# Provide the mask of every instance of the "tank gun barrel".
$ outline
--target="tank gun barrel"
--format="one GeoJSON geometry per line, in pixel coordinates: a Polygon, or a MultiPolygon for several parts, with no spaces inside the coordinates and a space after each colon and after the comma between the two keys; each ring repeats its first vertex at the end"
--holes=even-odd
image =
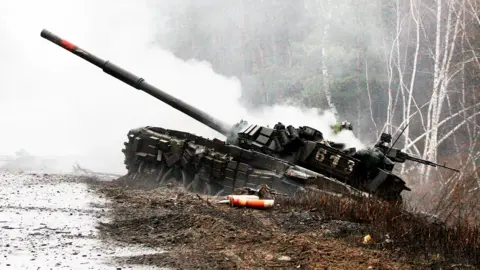
{"type": "Polygon", "coordinates": [[[61,47],[96,66],[102,69],[106,73],[119,80],[160,100],[174,108],[184,113],[224,135],[228,136],[231,126],[184,102],[174,97],[150,84],[140,77],[108,61],[94,55],[45,29],[41,30],[41,37],[42,37],[61,47]]]}
{"type": "Polygon", "coordinates": [[[459,172],[461,172],[459,170],[436,163],[426,160],[413,156],[410,155],[404,152],[399,149],[385,146],[377,146],[385,155],[393,161],[396,162],[403,163],[407,160],[408,160],[426,165],[434,167],[441,167],[452,171],[459,172]]]}
{"type": "Polygon", "coordinates": [[[398,152],[401,159],[408,160],[423,164],[430,166],[437,167],[441,167],[452,171],[459,172],[461,172],[457,169],[453,169],[455,168],[448,167],[445,165],[443,165],[426,160],[418,158],[418,157],[411,156],[403,152],[398,152]]]}
{"type": "MultiPolygon", "coordinates": [[[[382,133],[379,142],[376,143],[374,147],[378,149],[390,159],[394,162],[404,163],[407,159],[408,160],[426,165],[436,167],[440,167],[457,172],[461,172],[457,169],[452,168],[445,165],[439,164],[426,160],[416,157],[410,155],[404,152],[397,148],[393,148],[393,146],[400,136],[396,140],[393,145],[389,146],[391,142],[392,136],[386,133],[382,133]]],[[[404,131],[406,127],[401,131],[404,131]]]]}

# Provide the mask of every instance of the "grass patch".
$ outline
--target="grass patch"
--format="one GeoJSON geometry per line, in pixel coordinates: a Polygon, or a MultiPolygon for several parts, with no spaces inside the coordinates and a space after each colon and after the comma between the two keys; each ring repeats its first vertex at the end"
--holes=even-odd
{"type": "Polygon", "coordinates": [[[430,216],[409,212],[404,206],[373,200],[361,200],[324,195],[313,192],[308,192],[296,198],[280,198],[276,201],[285,208],[321,211],[326,217],[337,220],[344,220],[352,222],[368,224],[375,228],[375,232],[371,234],[375,245],[397,250],[402,250],[407,253],[421,255],[425,258],[435,258],[439,260],[453,261],[457,263],[480,264],[480,239],[478,226],[468,221],[468,219],[459,220],[450,226],[430,216]]]}

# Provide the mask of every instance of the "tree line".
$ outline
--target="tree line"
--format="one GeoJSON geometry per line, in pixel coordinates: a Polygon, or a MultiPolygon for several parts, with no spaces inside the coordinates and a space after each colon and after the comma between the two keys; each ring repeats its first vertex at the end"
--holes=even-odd
{"type": "MultiPolygon", "coordinates": [[[[263,0],[225,1],[210,0],[200,2],[184,1],[181,8],[175,7],[164,11],[168,14],[167,31],[158,41],[180,57],[209,60],[215,70],[223,74],[237,76],[242,81],[244,101],[252,106],[289,103],[301,106],[328,109],[335,113],[339,119],[346,119],[354,124],[356,134],[361,140],[374,142],[384,131],[398,136],[399,130],[408,125],[397,144],[409,153],[434,162],[449,162],[451,166],[462,167],[462,176],[472,173],[474,181],[469,181],[469,190],[477,190],[480,155],[480,75],[480,0],[358,0],[306,0],[284,1],[263,0]]],[[[429,179],[441,187],[452,181],[448,175],[435,173],[435,167],[416,166],[401,166],[402,173],[414,172],[428,177],[417,177],[411,181],[421,183],[429,179]]]]}

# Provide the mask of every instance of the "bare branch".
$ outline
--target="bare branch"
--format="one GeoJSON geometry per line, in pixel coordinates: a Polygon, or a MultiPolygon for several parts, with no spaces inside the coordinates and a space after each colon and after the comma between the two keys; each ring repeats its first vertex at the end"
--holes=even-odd
{"type": "MultiPolygon", "coordinates": [[[[412,103],[414,99],[413,94],[416,75],[417,64],[420,44],[420,34],[419,11],[420,13],[418,6],[416,9],[414,0],[410,0],[411,10],[411,15],[415,23],[416,27],[416,38],[415,43],[416,45],[414,55],[414,59],[413,66],[409,88],[407,89],[408,95],[408,99],[407,104],[405,110],[405,115],[404,119],[410,119],[412,103]]],[[[404,132],[405,140],[405,146],[409,140],[410,130],[410,126],[407,126],[404,132]]],[[[404,172],[405,167],[403,163],[401,171],[404,172]]],[[[423,117],[422,120],[422,125],[425,127],[423,124],[423,117]]]]}
{"type": "Polygon", "coordinates": [[[456,126],[452,129],[446,134],[438,141],[438,145],[439,145],[446,139],[450,136],[457,130],[464,125],[468,121],[470,121],[470,119],[476,117],[478,115],[480,115],[480,112],[477,112],[461,122],[456,126]]]}
{"type": "MultiPolygon", "coordinates": [[[[479,25],[480,23],[480,18],[477,12],[473,12],[472,10],[471,15],[473,15],[473,16],[477,21],[479,25]]],[[[471,0],[467,0],[468,4],[469,4],[471,9],[474,10],[476,10],[475,7],[473,7],[471,0]]]]}
{"type": "Polygon", "coordinates": [[[371,96],[369,84],[368,69],[368,64],[367,59],[368,58],[364,57],[365,64],[365,68],[366,84],[367,92],[369,103],[369,108],[371,120],[374,125],[376,132],[376,133],[377,138],[379,134],[377,125],[374,118],[373,113],[371,96]]]}
{"type": "MultiPolygon", "coordinates": [[[[415,154],[420,156],[421,155],[419,149],[414,145],[412,145],[413,149],[415,152],[415,154]]],[[[395,129],[395,133],[396,133],[401,130],[399,127],[391,125],[393,126],[391,127],[395,129]]],[[[402,149],[408,152],[413,152],[409,150],[411,149],[402,149]]],[[[411,139],[410,138],[406,138],[409,141],[407,142],[411,142],[411,139]]],[[[406,137],[404,135],[400,136],[405,138],[406,137]]]]}
{"type": "MultiPolygon", "coordinates": [[[[463,109],[448,117],[438,123],[438,127],[442,126],[444,124],[448,121],[461,114],[462,114],[468,110],[472,109],[478,106],[480,106],[480,102],[476,104],[463,109]]],[[[430,130],[428,130],[428,131],[419,136],[408,145],[404,148],[406,149],[410,148],[412,145],[416,143],[423,138],[429,133],[432,131],[430,130]]]]}

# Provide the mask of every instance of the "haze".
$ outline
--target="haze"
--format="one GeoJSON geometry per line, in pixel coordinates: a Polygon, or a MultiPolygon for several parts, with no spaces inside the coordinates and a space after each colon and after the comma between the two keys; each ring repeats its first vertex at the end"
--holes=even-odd
{"type": "MultiPolygon", "coordinates": [[[[204,136],[224,139],[221,135],[148,95],[118,81],[82,59],[40,37],[41,30],[45,28],[103,59],[111,61],[140,76],[161,89],[231,124],[243,119],[250,122],[273,126],[279,121],[285,124],[313,126],[324,132],[327,137],[332,137],[327,127],[336,121],[331,113],[320,114],[315,110],[306,111],[280,104],[271,108],[261,108],[254,112],[242,107],[239,102],[243,88],[237,78],[215,73],[207,62],[196,60],[183,61],[167,51],[154,42],[158,29],[162,27],[162,17],[155,13],[152,2],[139,0],[135,1],[106,0],[98,1],[87,0],[81,1],[50,0],[42,1],[2,0],[0,5],[0,125],[2,132],[0,143],[0,154],[13,154],[21,148],[34,155],[63,157],[67,170],[71,168],[70,162],[78,161],[82,166],[98,171],[124,173],[123,157],[121,150],[129,129],[147,125],[186,130],[204,136]]],[[[343,133],[340,140],[357,147],[363,146],[351,133],[343,133]]]]}

